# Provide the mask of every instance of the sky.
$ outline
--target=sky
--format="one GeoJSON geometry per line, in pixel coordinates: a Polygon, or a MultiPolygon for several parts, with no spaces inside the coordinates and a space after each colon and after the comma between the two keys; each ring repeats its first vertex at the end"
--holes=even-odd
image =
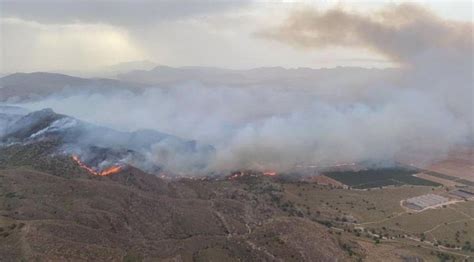
{"type": "MultiPolygon", "coordinates": [[[[185,0],[181,1],[146,1],[48,0],[22,0],[10,1],[0,0],[0,73],[43,71],[76,72],[94,72],[111,65],[130,61],[149,60],[161,65],[178,66],[205,66],[243,69],[267,66],[298,67],[310,67],[314,68],[344,66],[381,67],[394,67],[398,62],[363,45],[355,46],[321,46],[309,49],[296,48],[281,41],[276,41],[270,37],[262,37],[261,32],[284,23],[293,12],[304,10],[324,10],[336,7],[350,12],[363,13],[384,7],[401,3],[397,1],[215,1],[202,0],[198,1],[185,0]]],[[[418,1],[417,4],[444,19],[472,22],[473,5],[471,1],[418,1]]]]}

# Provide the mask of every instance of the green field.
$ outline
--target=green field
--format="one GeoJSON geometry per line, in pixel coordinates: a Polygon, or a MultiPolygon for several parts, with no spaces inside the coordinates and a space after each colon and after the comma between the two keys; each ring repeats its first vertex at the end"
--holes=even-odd
{"type": "Polygon", "coordinates": [[[413,176],[416,171],[409,169],[396,167],[394,168],[388,168],[372,169],[356,171],[333,171],[324,173],[324,175],[356,189],[364,189],[388,186],[414,185],[431,186],[440,186],[440,184],[413,176]]]}

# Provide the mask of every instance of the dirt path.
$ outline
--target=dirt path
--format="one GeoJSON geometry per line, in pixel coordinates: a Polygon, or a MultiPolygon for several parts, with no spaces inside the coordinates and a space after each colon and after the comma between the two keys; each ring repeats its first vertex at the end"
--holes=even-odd
{"type": "Polygon", "coordinates": [[[263,252],[266,256],[270,258],[270,261],[284,261],[281,259],[277,258],[272,254],[265,249],[257,246],[257,245],[249,240],[246,240],[246,242],[253,250],[263,252]]]}
{"type": "Polygon", "coordinates": [[[375,221],[371,221],[362,223],[354,224],[356,226],[361,226],[373,224],[377,224],[380,223],[385,222],[398,217],[409,212],[405,211],[405,212],[401,212],[391,217],[389,217],[379,220],[375,221]]]}
{"type": "Polygon", "coordinates": [[[246,238],[252,233],[251,227],[247,224],[249,223],[245,223],[245,225],[247,229],[247,233],[240,235],[234,235],[232,232],[231,227],[227,222],[224,215],[218,211],[214,209],[215,205],[214,201],[211,200],[211,207],[214,211],[214,213],[218,218],[228,233],[226,238],[240,237],[244,239],[245,239],[245,243],[253,250],[257,252],[261,252],[262,253],[269,258],[270,261],[284,261],[282,260],[277,258],[267,250],[263,247],[257,246],[256,244],[246,238]]]}
{"type": "Polygon", "coordinates": [[[467,219],[462,219],[446,223],[447,224],[443,223],[438,224],[432,228],[424,232],[425,233],[430,233],[440,227],[444,225],[449,225],[463,222],[470,221],[474,221],[474,217],[471,216],[459,210],[455,209],[451,207],[447,207],[450,209],[462,215],[467,217],[467,219]]]}
{"type": "MultiPolygon", "coordinates": [[[[430,250],[439,251],[447,253],[454,255],[460,256],[466,259],[471,258],[472,258],[472,256],[461,253],[460,253],[453,251],[447,249],[442,246],[435,247],[433,243],[425,241],[420,241],[419,239],[409,238],[410,240],[418,242],[425,244],[427,244],[430,246],[424,245],[420,245],[421,248],[424,248],[430,250]]],[[[404,242],[397,240],[390,240],[387,242],[394,242],[404,244],[408,244],[404,242]]]]}
{"type": "Polygon", "coordinates": [[[32,258],[33,256],[33,252],[30,245],[29,245],[27,239],[26,241],[26,236],[28,235],[31,228],[31,227],[29,223],[25,223],[25,227],[21,228],[20,238],[19,239],[21,252],[25,258],[32,258]]]}

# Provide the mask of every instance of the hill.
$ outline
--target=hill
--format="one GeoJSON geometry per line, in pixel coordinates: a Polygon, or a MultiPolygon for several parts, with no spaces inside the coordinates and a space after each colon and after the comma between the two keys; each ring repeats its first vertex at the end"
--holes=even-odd
{"type": "Polygon", "coordinates": [[[107,92],[123,90],[136,91],[144,85],[126,82],[110,79],[92,79],[75,77],[62,74],[39,72],[35,73],[17,73],[5,76],[0,79],[0,102],[5,101],[18,101],[33,100],[46,97],[46,96],[70,92],[70,93],[91,91],[98,92],[107,92]]]}
{"type": "MultiPolygon", "coordinates": [[[[189,168],[197,169],[205,167],[209,158],[213,156],[215,150],[212,146],[203,144],[193,140],[189,140],[152,130],[140,130],[132,132],[122,132],[109,128],[95,125],[64,115],[58,114],[49,109],[44,109],[21,116],[14,115],[9,118],[4,117],[5,124],[3,136],[0,132],[0,143],[20,148],[24,146],[46,145],[51,148],[44,148],[40,151],[69,156],[76,155],[86,163],[97,169],[116,164],[131,164],[150,171],[167,167],[166,159],[156,159],[147,158],[154,152],[159,152],[163,155],[178,155],[184,160],[189,159],[189,168]]],[[[36,159],[30,155],[31,160],[36,159]]]]}
{"type": "Polygon", "coordinates": [[[208,182],[197,180],[164,180],[131,167],[112,176],[104,177],[93,176],[77,167],[73,161],[66,159],[58,159],[41,172],[30,168],[10,166],[0,170],[0,252],[4,261],[25,260],[49,260],[58,261],[66,258],[78,261],[104,260],[125,261],[159,260],[164,261],[207,261],[211,260],[230,261],[281,261],[302,260],[323,261],[346,260],[349,256],[341,246],[344,240],[329,234],[325,226],[299,217],[291,216],[267,200],[265,195],[253,193],[245,188],[245,184],[225,181],[208,182]],[[60,162],[63,172],[55,172],[60,162]]]}
{"type": "Polygon", "coordinates": [[[240,70],[208,67],[180,67],[158,66],[150,70],[136,70],[125,73],[118,74],[117,78],[124,81],[167,87],[190,82],[196,82],[210,86],[264,86],[269,85],[277,87],[300,87],[314,88],[315,86],[336,87],[342,83],[350,83],[354,86],[364,83],[383,80],[388,81],[399,72],[395,69],[369,69],[353,67],[340,67],[328,69],[318,69],[304,68],[288,69],[280,67],[266,67],[244,70],[240,70]]]}
{"type": "Polygon", "coordinates": [[[3,111],[15,115],[8,125],[0,143],[0,254],[3,261],[62,261],[66,259],[77,261],[365,261],[432,261],[436,259],[471,259],[474,248],[470,246],[473,234],[472,214],[473,201],[452,196],[447,188],[420,185],[361,190],[347,189],[308,182],[302,177],[289,174],[267,174],[250,170],[217,175],[174,177],[163,171],[162,166],[140,168],[140,163],[149,163],[143,159],[147,141],[171,139],[187,150],[175,152],[182,155],[198,144],[155,131],[123,132],[92,125],[47,109],[26,114],[15,108],[8,108],[3,111]],[[428,193],[442,195],[450,199],[449,206],[439,207],[418,212],[403,209],[402,200],[428,193]],[[119,165],[113,172],[102,174],[107,165],[119,165]],[[76,152],[81,159],[72,157],[76,152]]]}

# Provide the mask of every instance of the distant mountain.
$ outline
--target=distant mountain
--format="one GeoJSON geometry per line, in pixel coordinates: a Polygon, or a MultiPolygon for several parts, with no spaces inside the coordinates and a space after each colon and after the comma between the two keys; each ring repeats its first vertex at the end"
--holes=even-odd
{"type": "Polygon", "coordinates": [[[110,79],[90,79],[70,76],[62,74],[39,72],[34,73],[16,73],[0,78],[0,101],[22,101],[30,99],[36,99],[62,92],[69,92],[92,91],[96,92],[105,91],[128,90],[135,91],[145,85],[110,79]]]}
{"type": "Polygon", "coordinates": [[[132,61],[120,63],[108,66],[103,69],[105,74],[112,76],[116,76],[117,74],[126,73],[131,71],[140,70],[150,70],[156,67],[158,65],[157,64],[151,61],[147,60],[144,60],[140,61],[132,61]]]}
{"type": "Polygon", "coordinates": [[[168,86],[189,82],[198,82],[206,85],[217,86],[221,85],[226,86],[252,86],[267,85],[287,87],[288,86],[313,87],[318,84],[336,85],[342,82],[348,82],[354,84],[388,78],[396,73],[397,69],[372,69],[352,67],[340,67],[328,69],[317,69],[305,68],[287,69],[280,67],[265,67],[246,70],[238,70],[207,67],[181,67],[177,68],[165,66],[158,66],[150,70],[138,70],[117,75],[118,80],[141,83],[149,85],[168,86]]]}
{"type": "MultiPolygon", "coordinates": [[[[136,70],[125,73],[118,74],[117,79],[97,78],[81,78],[62,74],[38,72],[34,73],[16,73],[0,78],[0,101],[18,102],[29,100],[38,100],[54,94],[71,95],[79,92],[102,93],[121,91],[126,90],[134,92],[141,92],[149,88],[168,88],[183,84],[196,83],[212,87],[227,86],[231,87],[268,86],[280,88],[306,88],[310,89],[320,87],[329,90],[343,86],[350,86],[354,88],[361,86],[376,86],[381,83],[386,84],[391,82],[401,72],[397,69],[373,69],[350,67],[342,67],[327,69],[315,69],[307,68],[287,69],[280,67],[268,67],[245,70],[237,70],[207,67],[181,67],[177,68],[165,66],[157,66],[150,70],[136,70]]],[[[117,65],[121,68],[127,68],[129,65],[117,65]]]]}

